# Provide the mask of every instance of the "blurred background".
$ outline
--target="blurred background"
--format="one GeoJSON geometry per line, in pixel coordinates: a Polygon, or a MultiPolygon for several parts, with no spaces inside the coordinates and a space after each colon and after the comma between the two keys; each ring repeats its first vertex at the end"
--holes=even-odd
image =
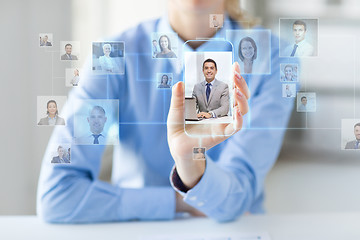
{"type": "MultiPolygon", "coordinates": [[[[2,134],[0,180],[0,215],[27,215],[36,213],[36,188],[43,154],[52,131],[52,127],[37,127],[36,116],[37,96],[66,96],[70,88],[65,87],[65,68],[80,67],[89,56],[91,43],[120,32],[143,20],[157,17],[163,15],[166,9],[167,0],[134,0],[130,1],[110,0],[59,0],[55,1],[37,0],[2,0],[0,4],[0,28],[2,32],[1,42],[3,56],[1,60],[1,90],[2,116],[0,122],[0,127],[2,134]],[[81,58],[77,66],[59,61],[60,41],[64,40],[81,41],[81,58]],[[51,50],[39,48],[39,33],[53,33],[53,46],[51,50]]],[[[360,2],[356,0],[270,0],[241,0],[241,4],[244,9],[261,20],[263,26],[272,30],[274,34],[279,34],[279,18],[319,18],[319,57],[302,60],[300,77],[303,91],[317,92],[317,113],[293,113],[279,159],[267,178],[266,185],[266,207],[269,214],[283,213],[353,211],[360,211],[360,193],[358,189],[360,181],[360,152],[341,150],[341,119],[360,118],[360,14],[360,2]]],[[[111,147],[104,154],[101,177],[104,181],[110,179],[111,159],[111,147]]]]}

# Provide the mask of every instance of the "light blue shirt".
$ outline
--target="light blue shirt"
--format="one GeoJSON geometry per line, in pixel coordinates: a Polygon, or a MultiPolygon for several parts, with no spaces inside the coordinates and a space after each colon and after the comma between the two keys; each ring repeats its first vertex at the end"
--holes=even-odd
{"type": "Polygon", "coordinates": [[[48,117],[48,125],[55,125],[57,119],[55,115],[54,118],[48,117]]]}
{"type": "MultiPolygon", "coordinates": [[[[124,75],[98,75],[84,74],[82,87],[71,90],[64,112],[68,123],[66,128],[55,128],[44,157],[38,187],[37,212],[45,221],[69,223],[123,221],[136,219],[145,220],[169,220],[175,218],[175,191],[180,191],[186,202],[217,221],[228,221],[236,218],[245,212],[258,213],[263,212],[263,199],[264,181],[267,174],[275,162],[281,147],[283,137],[293,105],[293,99],[282,98],[282,86],[279,80],[280,64],[277,39],[272,37],[272,75],[245,76],[252,94],[250,105],[250,111],[244,119],[244,129],[227,140],[206,152],[206,169],[199,183],[192,189],[186,192],[181,192],[177,183],[171,183],[169,179],[174,163],[168,147],[166,123],[171,97],[171,90],[157,90],[156,85],[156,73],[173,73],[175,83],[183,79],[181,66],[182,50],[177,59],[152,59],[152,32],[173,32],[166,16],[160,19],[143,23],[111,40],[126,41],[126,67],[124,75]],[[105,145],[71,145],[71,164],[63,165],[55,165],[50,163],[53,144],[73,137],[74,130],[72,104],[75,99],[119,99],[119,132],[120,144],[115,147],[113,163],[112,184],[100,181],[99,176],[102,155],[105,149],[105,145]]],[[[236,23],[226,18],[224,27],[218,31],[215,37],[225,37],[225,29],[238,29],[236,23]]],[[[205,42],[198,50],[207,48],[205,42]]],[[[178,46],[182,46],[183,42],[180,38],[178,46]]],[[[176,176],[170,176],[171,180],[176,180],[176,176]]]]}

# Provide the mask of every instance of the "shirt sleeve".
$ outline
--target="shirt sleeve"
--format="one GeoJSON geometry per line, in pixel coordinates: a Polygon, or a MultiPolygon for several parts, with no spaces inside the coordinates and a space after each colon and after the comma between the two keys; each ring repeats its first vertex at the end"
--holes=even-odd
{"type": "Polygon", "coordinates": [[[233,220],[235,212],[232,215],[230,209],[227,210],[226,217],[224,214],[224,209],[234,207],[230,204],[224,205],[232,198],[233,202],[236,198],[240,201],[243,196],[244,198],[244,192],[242,188],[232,172],[228,172],[222,169],[207,156],[205,172],[197,185],[191,189],[187,188],[182,182],[175,167],[171,173],[171,182],[174,189],[180,193],[184,197],[184,201],[195,208],[209,216],[220,221],[226,221],[233,220]]]}
{"type": "Polygon", "coordinates": [[[73,89],[63,110],[63,114],[67,120],[67,126],[56,126],[53,133],[44,156],[39,180],[37,196],[37,214],[47,222],[60,223],[84,223],[135,220],[164,220],[173,219],[175,215],[175,191],[170,187],[148,187],[137,189],[122,188],[99,180],[99,175],[102,156],[105,149],[105,145],[71,145],[71,163],[65,164],[51,164],[52,153],[59,143],[72,138],[74,133],[74,117],[78,111],[72,108],[75,100],[82,99],[120,99],[125,87],[121,85],[118,76],[109,76],[106,83],[111,84],[111,88],[107,86],[101,76],[84,76],[84,85],[80,88],[73,89]]]}
{"type": "MultiPolygon", "coordinates": [[[[243,129],[222,143],[206,151],[206,169],[200,181],[191,189],[185,189],[174,168],[170,176],[171,183],[175,190],[182,194],[186,203],[198,209],[209,217],[221,222],[234,220],[245,212],[258,213],[264,212],[263,206],[264,186],[265,179],[276,160],[282,145],[283,138],[293,107],[294,102],[292,98],[281,98],[282,87],[280,79],[278,51],[273,51],[272,56],[272,75],[245,76],[252,95],[250,102],[250,111],[244,118],[243,129]]],[[[292,61],[296,63],[296,59],[287,59],[283,61],[292,61]]]]}
{"type": "Polygon", "coordinates": [[[49,163],[44,163],[42,169],[42,174],[38,191],[38,215],[46,221],[56,223],[81,223],[104,222],[134,220],[166,220],[173,219],[175,215],[175,197],[174,190],[170,187],[153,187],[137,189],[130,189],[120,188],[93,178],[91,171],[67,165],[59,166],[60,165],[53,166],[49,163]]]}

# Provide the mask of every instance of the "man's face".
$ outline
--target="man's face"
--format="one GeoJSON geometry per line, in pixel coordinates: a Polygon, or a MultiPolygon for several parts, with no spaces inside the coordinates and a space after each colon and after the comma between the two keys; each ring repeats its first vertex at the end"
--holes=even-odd
{"type": "Polygon", "coordinates": [[[64,154],[64,149],[63,148],[59,148],[58,150],[58,154],[60,158],[62,158],[64,154]]]}
{"type": "Polygon", "coordinates": [[[66,54],[71,55],[72,50],[72,46],[66,46],[65,48],[66,54]]]}
{"type": "Polygon", "coordinates": [[[356,126],[354,129],[354,133],[357,140],[360,140],[360,126],[356,126]]]}
{"type": "Polygon", "coordinates": [[[303,105],[306,105],[307,103],[307,98],[302,98],[301,101],[303,105]]]}
{"type": "Polygon", "coordinates": [[[297,43],[298,43],[305,39],[306,32],[305,27],[306,26],[300,25],[294,25],[293,28],[293,32],[296,44],[297,43]]]}
{"type": "Polygon", "coordinates": [[[215,64],[211,62],[206,62],[204,65],[203,69],[203,73],[207,82],[211,82],[215,77],[217,73],[217,71],[215,67],[215,64]]]}
{"type": "Polygon", "coordinates": [[[44,36],[44,42],[47,42],[48,41],[48,37],[46,36],[44,36]]]}
{"type": "Polygon", "coordinates": [[[157,47],[155,46],[157,46],[157,41],[153,41],[153,46],[157,47]]]}
{"type": "Polygon", "coordinates": [[[94,134],[99,134],[102,132],[107,119],[107,118],[102,111],[95,108],[91,111],[90,115],[87,119],[89,123],[90,129],[90,131],[94,134]]]}

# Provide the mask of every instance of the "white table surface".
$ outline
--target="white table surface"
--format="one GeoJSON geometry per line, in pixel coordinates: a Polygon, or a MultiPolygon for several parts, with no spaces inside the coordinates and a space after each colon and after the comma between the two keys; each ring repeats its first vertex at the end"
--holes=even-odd
{"type": "Polygon", "coordinates": [[[325,214],[283,215],[259,215],[245,216],[234,222],[220,224],[212,220],[204,218],[178,219],[173,221],[135,222],[128,222],[97,224],[67,225],[65,224],[47,224],[35,216],[0,216],[0,240],[16,239],[57,240],[69,240],[73,239],[100,240],[138,239],[144,236],[152,236],[172,234],[193,234],[197,235],[205,233],[223,234],[238,233],[247,233],[268,232],[272,240],[360,240],[360,213],[329,213],[325,214]]]}
{"type": "Polygon", "coordinates": [[[231,116],[223,116],[225,117],[214,118],[204,119],[200,121],[186,121],[186,124],[216,124],[227,123],[231,123],[233,121],[233,117],[231,116]]]}

